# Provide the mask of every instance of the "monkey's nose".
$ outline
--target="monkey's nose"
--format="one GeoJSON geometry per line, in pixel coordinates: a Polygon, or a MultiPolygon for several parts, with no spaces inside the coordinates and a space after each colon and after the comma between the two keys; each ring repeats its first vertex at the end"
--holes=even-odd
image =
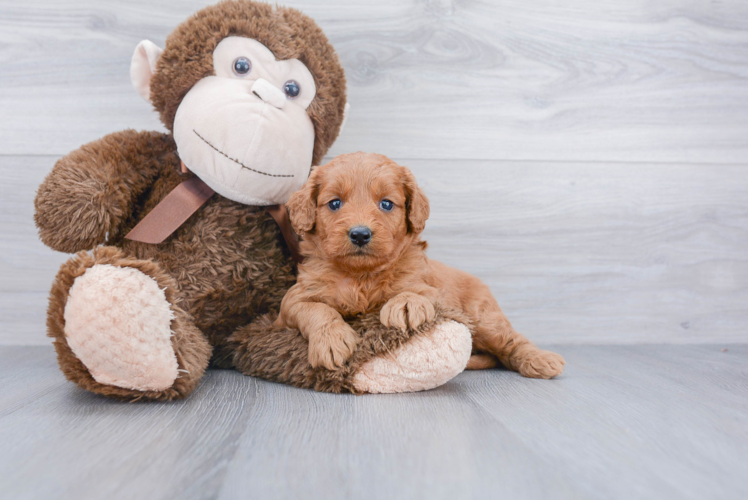
{"type": "Polygon", "coordinates": [[[287,99],[283,91],[264,79],[260,78],[255,81],[251,88],[252,92],[265,102],[279,109],[283,109],[287,99]]]}
{"type": "Polygon", "coordinates": [[[349,237],[352,243],[360,247],[362,247],[370,242],[372,236],[372,232],[368,227],[362,226],[358,226],[353,228],[349,232],[349,237]]]}

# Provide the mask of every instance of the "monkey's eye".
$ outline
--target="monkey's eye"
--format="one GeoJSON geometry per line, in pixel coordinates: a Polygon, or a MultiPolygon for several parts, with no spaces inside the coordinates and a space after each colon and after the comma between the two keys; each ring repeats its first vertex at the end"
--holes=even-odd
{"type": "Polygon", "coordinates": [[[329,209],[332,211],[336,211],[340,209],[342,205],[342,201],[339,199],[332,199],[328,204],[329,209]]]}
{"type": "Polygon", "coordinates": [[[234,73],[239,76],[244,76],[250,73],[252,68],[252,63],[248,58],[244,57],[239,57],[234,60],[232,68],[234,73]]]}
{"type": "Polygon", "coordinates": [[[379,204],[380,209],[387,212],[392,211],[394,207],[394,203],[391,201],[387,199],[383,199],[379,204]]]}
{"type": "Polygon", "coordinates": [[[297,82],[293,80],[288,80],[284,85],[284,91],[286,95],[289,99],[294,99],[299,96],[300,92],[300,87],[297,82]]]}

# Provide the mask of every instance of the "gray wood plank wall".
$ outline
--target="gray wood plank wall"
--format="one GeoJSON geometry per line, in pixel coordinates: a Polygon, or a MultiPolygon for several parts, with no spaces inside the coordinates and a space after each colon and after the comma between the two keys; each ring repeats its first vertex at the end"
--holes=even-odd
{"type": "MultiPolygon", "coordinates": [[[[748,342],[748,3],[741,0],[710,2],[705,0],[449,1],[286,0],[318,21],[337,49],[348,74],[351,116],[331,155],[358,150],[384,153],[413,169],[432,200],[433,215],[427,230],[431,256],[483,277],[518,328],[543,343],[748,342]]],[[[175,25],[208,2],[198,1],[2,0],[0,4],[0,205],[0,344],[43,344],[46,295],[58,265],[67,258],[39,244],[31,217],[35,189],[59,156],[107,133],[127,128],[163,130],[156,115],[129,85],[129,61],[135,45],[145,37],[161,45],[175,25]]]]}

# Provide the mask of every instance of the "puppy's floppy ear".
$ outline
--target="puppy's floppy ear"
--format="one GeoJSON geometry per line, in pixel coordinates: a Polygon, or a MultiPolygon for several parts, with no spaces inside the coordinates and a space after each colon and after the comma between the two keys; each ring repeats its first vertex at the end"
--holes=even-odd
{"type": "Polygon", "coordinates": [[[302,188],[291,196],[286,204],[291,222],[294,229],[298,234],[311,231],[315,225],[316,217],[316,208],[319,172],[321,167],[317,167],[311,174],[302,188]]]}
{"type": "Polygon", "coordinates": [[[424,230],[426,221],[429,217],[430,211],[429,201],[423,192],[417,184],[415,178],[410,170],[403,166],[403,180],[406,196],[406,213],[409,232],[418,234],[424,230]]]}

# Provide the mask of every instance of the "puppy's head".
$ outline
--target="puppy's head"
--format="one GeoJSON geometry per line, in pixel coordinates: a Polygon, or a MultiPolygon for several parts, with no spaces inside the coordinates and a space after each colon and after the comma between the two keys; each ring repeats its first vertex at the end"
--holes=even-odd
{"type": "Polygon", "coordinates": [[[314,244],[323,257],[351,270],[366,270],[386,265],[406,246],[412,243],[423,230],[429,214],[428,200],[416,183],[413,173],[380,154],[353,153],[336,157],[331,162],[315,169],[301,190],[292,195],[287,204],[291,221],[296,231],[314,244]]]}

